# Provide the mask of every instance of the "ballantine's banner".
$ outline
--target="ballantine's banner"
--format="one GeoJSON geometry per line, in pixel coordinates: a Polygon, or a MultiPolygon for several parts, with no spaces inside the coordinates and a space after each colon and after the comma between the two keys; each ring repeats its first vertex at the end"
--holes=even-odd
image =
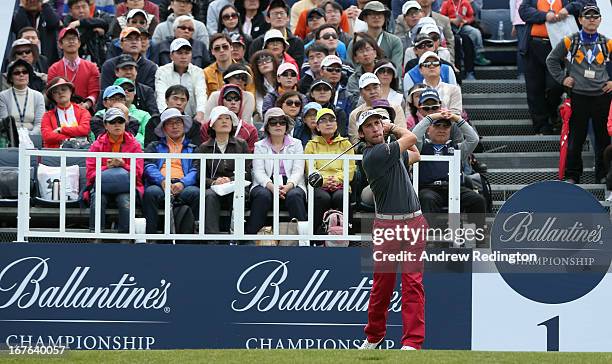
{"type": "MultiPolygon", "coordinates": [[[[60,244],[8,243],[0,245],[0,345],[47,346],[60,345],[75,349],[247,348],[258,349],[289,348],[341,349],[358,347],[364,337],[363,329],[367,318],[367,306],[371,284],[371,273],[362,272],[363,249],[284,248],[178,245],[60,244]]],[[[425,275],[426,301],[426,349],[471,349],[471,263],[444,263],[431,268],[425,275]]],[[[399,349],[401,336],[400,291],[396,290],[391,302],[388,331],[383,347],[399,349]]]]}

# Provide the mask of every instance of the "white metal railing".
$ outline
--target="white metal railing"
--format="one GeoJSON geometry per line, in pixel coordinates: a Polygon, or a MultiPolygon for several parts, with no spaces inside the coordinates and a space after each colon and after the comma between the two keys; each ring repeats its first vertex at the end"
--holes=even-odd
{"type": "MultiPolygon", "coordinates": [[[[192,154],[170,153],[136,153],[122,154],[121,158],[130,160],[130,165],[135,167],[137,159],[165,159],[166,165],[170,165],[172,159],[197,159],[200,163],[200,204],[197,234],[179,234],[170,232],[171,195],[169,182],[165,184],[164,218],[163,233],[147,234],[135,231],[136,205],[136,168],[130,168],[130,183],[129,232],[125,234],[103,232],[101,225],[101,193],[95,193],[95,219],[93,232],[83,232],[66,230],[66,198],[65,189],[67,157],[86,158],[96,158],[96,176],[101,176],[101,158],[116,158],[118,153],[102,152],[51,150],[39,150],[20,148],[19,155],[19,180],[17,241],[24,242],[30,237],[69,238],[146,240],[152,239],[159,240],[297,240],[301,241],[316,240],[335,240],[366,241],[370,239],[370,234],[361,234],[349,235],[349,161],[362,159],[362,155],[345,155],[339,158],[343,163],[343,235],[314,235],[314,188],[307,184],[308,233],[304,235],[280,235],[279,230],[280,225],[278,183],[274,183],[273,204],[273,235],[244,234],[245,208],[245,173],[246,160],[260,159],[273,161],[275,174],[272,181],[282,180],[278,174],[280,160],[303,160],[308,161],[309,170],[313,172],[314,160],[331,160],[337,155],[331,154],[304,154],[300,155],[282,154],[267,155],[257,154],[229,154],[217,155],[196,153],[192,154]],[[59,229],[30,229],[30,162],[32,157],[60,157],[60,172],[59,229]],[[205,234],[205,224],[206,160],[233,159],[235,163],[235,190],[233,198],[233,234],[205,234]]],[[[422,161],[445,161],[449,163],[449,171],[454,170],[458,173],[449,173],[449,213],[459,213],[459,181],[461,161],[457,151],[455,156],[422,156],[422,161]]],[[[101,178],[95,178],[94,191],[101,191],[101,178]]],[[[418,193],[418,166],[415,170],[415,189],[418,193]]]]}

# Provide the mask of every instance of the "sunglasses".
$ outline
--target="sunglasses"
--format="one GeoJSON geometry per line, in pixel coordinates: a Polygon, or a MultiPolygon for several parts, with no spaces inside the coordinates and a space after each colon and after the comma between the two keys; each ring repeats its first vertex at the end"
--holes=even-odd
{"type": "Polygon", "coordinates": [[[257,61],[257,65],[261,65],[272,62],[273,58],[270,56],[266,56],[259,58],[257,61]]]}
{"type": "Polygon", "coordinates": [[[427,61],[429,62],[424,62],[420,65],[423,67],[438,67],[440,66],[440,62],[438,61],[427,61]]]}
{"type": "Polygon", "coordinates": [[[328,33],[323,35],[319,38],[326,40],[335,39],[333,40],[338,39],[338,36],[336,34],[332,33],[328,33]]]}
{"type": "Polygon", "coordinates": [[[17,70],[12,72],[12,76],[27,75],[30,73],[26,70],[20,70],[22,71],[17,70]]]}
{"type": "Polygon", "coordinates": [[[112,120],[106,121],[106,123],[111,125],[120,124],[124,124],[126,122],[125,120],[121,118],[117,118],[112,120]]]}
{"type": "Polygon", "coordinates": [[[583,15],[583,18],[586,19],[596,19],[594,20],[601,18],[601,15],[599,14],[586,14],[588,15],[583,15]]]}
{"type": "Polygon", "coordinates": [[[312,89],[314,90],[311,91],[326,92],[331,92],[331,90],[326,86],[318,86],[312,89]]]}
{"type": "Polygon", "coordinates": [[[135,90],[135,88],[130,86],[126,87],[122,87],[125,92],[133,93],[135,90]]]}
{"type": "Polygon", "coordinates": [[[193,32],[195,29],[192,27],[182,25],[178,25],[180,26],[177,26],[177,28],[182,30],[185,31],[193,32]]]}
{"type": "MultiPolygon", "coordinates": [[[[237,79],[236,80],[244,82],[248,82],[248,76],[244,74],[241,74],[232,76],[231,77],[229,80],[237,79]]],[[[232,83],[231,81],[230,83],[232,83]]]]}
{"type": "Polygon", "coordinates": [[[16,51],[15,54],[17,55],[24,55],[31,54],[32,52],[32,50],[30,49],[26,50],[16,51]]]}
{"type": "Polygon", "coordinates": [[[283,73],[280,75],[283,77],[297,77],[297,74],[295,72],[291,71],[287,71],[283,73]]]}
{"type": "Polygon", "coordinates": [[[222,51],[226,51],[230,49],[230,45],[228,44],[224,44],[222,45],[218,45],[214,47],[213,48],[214,51],[218,52],[224,50],[222,51]]]}
{"type": "Polygon", "coordinates": [[[286,106],[293,107],[300,107],[302,104],[302,102],[298,100],[287,100],[284,102],[286,106]]]}
{"type": "Polygon", "coordinates": [[[390,68],[381,68],[377,73],[394,75],[394,71],[390,68]]]}
{"type": "Polygon", "coordinates": [[[229,14],[225,14],[222,16],[222,20],[228,21],[229,20],[238,18],[238,13],[233,13],[229,14]]]}
{"type": "Polygon", "coordinates": [[[436,111],[440,109],[441,105],[437,104],[439,105],[429,105],[420,106],[421,109],[425,111],[436,111]]]}
{"type": "Polygon", "coordinates": [[[238,96],[233,96],[229,95],[225,97],[224,96],[224,100],[228,102],[240,102],[241,100],[242,99],[238,96]]]}
{"type": "Polygon", "coordinates": [[[332,116],[327,116],[329,117],[322,116],[317,122],[317,124],[328,123],[334,123],[336,122],[336,118],[332,116]]]}
{"type": "Polygon", "coordinates": [[[327,66],[323,68],[326,71],[332,73],[340,73],[342,72],[342,68],[340,67],[335,67],[327,66]]]}
{"type": "Polygon", "coordinates": [[[284,119],[272,119],[268,121],[268,125],[271,126],[283,126],[287,125],[287,121],[283,118],[284,119]]]}
{"type": "Polygon", "coordinates": [[[435,43],[427,41],[429,42],[425,42],[421,43],[415,47],[418,49],[433,48],[435,43]]]}

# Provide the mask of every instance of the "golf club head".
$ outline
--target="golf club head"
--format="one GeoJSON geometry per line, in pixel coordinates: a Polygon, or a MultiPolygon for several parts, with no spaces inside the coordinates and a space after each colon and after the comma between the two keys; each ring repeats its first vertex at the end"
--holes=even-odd
{"type": "Polygon", "coordinates": [[[321,188],[323,185],[323,179],[322,175],[318,172],[312,172],[308,177],[308,184],[314,188],[321,188]]]}

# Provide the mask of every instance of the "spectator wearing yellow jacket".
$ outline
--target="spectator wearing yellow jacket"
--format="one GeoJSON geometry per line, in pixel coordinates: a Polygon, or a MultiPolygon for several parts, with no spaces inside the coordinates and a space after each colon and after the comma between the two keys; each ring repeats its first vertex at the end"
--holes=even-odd
{"type": "MultiPolygon", "coordinates": [[[[323,187],[315,189],[314,214],[314,227],[319,228],[322,222],[324,213],[330,209],[342,210],[343,202],[344,172],[343,168],[344,160],[337,160],[321,170],[318,170],[330,160],[314,160],[314,168],[320,173],[323,178],[323,187]]],[[[349,148],[352,145],[348,139],[339,135],[336,117],[333,111],[327,108],[323,108],[317,112],[316,120],[317,124],[315,131],[315,135],[306,145],[305,150],[305,154],[332,154],[337,155],[349,148]]],[[[349,182],[352,181],[355,170],[355,161],[349,161],[349,170],[348,172],[349,182]]],[[[352,149],[346,154],[354,154],[352,149]]]]}

